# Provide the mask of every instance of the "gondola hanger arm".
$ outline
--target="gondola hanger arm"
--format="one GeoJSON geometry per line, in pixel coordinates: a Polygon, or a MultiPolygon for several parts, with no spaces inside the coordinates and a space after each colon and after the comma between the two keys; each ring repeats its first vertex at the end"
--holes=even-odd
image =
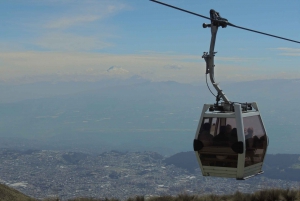
{"type": "Polygon", "coordinates": [[[224,101],[223,105],[224,110],[231,110],[232,106],[232,102],[228,99],[223,91],[215,80],[214,75],[214,67],[215,69],[214,60],[215,54],[216,52],[214,51],[217,33],[219,27],[225,28],[229,26],[260,34],[292,42],[300,44],[300,42],[298,41],[282,37],[251,29],[235,25],[229,22],[226,18],[222,18],[218,12],[212,9],[210,11],[210,17],[208,17],[180,8],[171,5],[155,0],[149,0],[151,1],[168,7],[188,13],[193,15],[207,19],[209,19],[211,23],[207,24],[203,23],[203,28],[208,28],[208,26],[211,30],[211,39],[209,52],[204,52],[203,57],[206,63],[206,74],[209,74],[211,82],[214,88],[216,89],[217,93],[216,100],[216,104],[214,105],[218,106],[220,98],[224,101]]]}

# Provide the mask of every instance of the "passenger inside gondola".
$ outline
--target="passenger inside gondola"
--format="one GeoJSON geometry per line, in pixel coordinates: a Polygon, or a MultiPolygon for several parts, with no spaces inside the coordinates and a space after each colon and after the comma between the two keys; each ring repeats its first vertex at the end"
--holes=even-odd
{"type": "Polygon", "coordinates": [[[257,142],[256,145],[257,143],[257,148],[261,149],[265,149],[265,148],[267,145],[267,140],[265,135],[261,136],[259,139],[257,136],[258,140],[257,138],[257,142]]]}
{"type": "Polygon", "coordinates": [[[246,147],[245,162],[245,167],[246,167],[259,163],[263,162],[263,160],[265,155],[267,144],[267,139],[265,131],[263,125],[259,116],[250,116],[252,117],[247,117],[243,118],[243,121],[245,129],[245,143],[246,147]]]}
{"type": "Polygon", "coordinates": [[[237,142],[238,142],[237,129],[235,128],[233,128],[230,134],[230,136],[229,140],[231,145],[237,142]]]}
{"type": "Polygon", "coordinates": [[[202,128],[204,129],[200,132],[198,139],[202,142],[204,146],[207,146],[212,145],[213,140],[213,136],[210,133],[211,127],[210,123],[204,123],[202,128]]]}
{"type": "Polygon", "coordinates": [[[226,126],[220,126],[220,131],[218,135],[213,138],[213,142],[214,142],[213,144],[217,146],[227,146],[229,141],[229,139],[226,135],[226,126]]]}
{"type": "Polygon", "coordinates": [[[246,129],[245,139],[248,139],[253,137],[253,131],[254,133],[253,128],[250,127],[246,129]]]}
{"type": "Polygon", "coordinates": [[[254,141],[253,138],[253,128],[250,128],[250,126],[247,130],[247,134],[245,136],[246,144],[246,148],[248,149],[253,148],[254,141]]]}
{"type": "Polygon", "coordinates": [[[226,130],[225,135],[226,133],[227,138],[230,138],[231,133],[232,129],[232,126],[229,124],[226,125],[226,130]]]}
{"type": "Polygon", "coordinates": [[[246,147],[246,158],[249,158],[248,163],[250,164],[254,164],[254,158],[255,150],[253,146],[254,142],[253,137],[253,128],[250,127],[246,129],[245,137],[246,147]]]}
{"type": "MultiPolygon", "coordinates": [[[[237,168],[237,160],[238,154],[234,152],[231,148],[231,141],[232,132],[237,129],[232,129],[232,125],[236,125],[234,120],[230,119],[220,118],[208,118],[203,120],[199,133],[198,138],[203,144],[203,148],[199,152],[202,165],[207,166],[228,167],[232,167],[237,168]]],[[[237,142],[237,133],[235,136],[237,142]]]]}

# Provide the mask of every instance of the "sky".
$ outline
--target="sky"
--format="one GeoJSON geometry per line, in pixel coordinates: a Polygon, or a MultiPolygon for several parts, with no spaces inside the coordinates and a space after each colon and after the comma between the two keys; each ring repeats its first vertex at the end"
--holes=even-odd
{"type": "MultiPolygon", "coordinates": [[[[208,20],[160,5],[147,0],[44,0],[12,0],[0,2],[1,25],[0,38],[0,82],[17,83],[48,81],[95,81],[108,78],[115,78],[124,79],[137,76],[154,81],[174,81],[184,83],[202,83],[205,79],[205,61],[201,58],[203,53],[209,50],[210,38],[210,30],[202,28],[202,23],[209,23],[208,20]]],[[[300,78],[300,44],[277,39],[230,27],[224,29],[219,28],[216,44],[215,71],[216,81],[238,81],[266,79],[289,79],[300,78]]],[[[279,0],[251,1],[230,0],[226,1],[216,0],[212,1],[188,0],[164,0],[163,2],[209,17],[209,9],[215,9],[223,17],[233,24],[300,41],[300,2],[296,0],[284,1],[279,0]]]]}

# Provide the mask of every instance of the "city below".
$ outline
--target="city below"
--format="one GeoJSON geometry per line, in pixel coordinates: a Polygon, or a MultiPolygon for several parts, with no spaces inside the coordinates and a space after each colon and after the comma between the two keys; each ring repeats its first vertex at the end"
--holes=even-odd
{"type": "Polygon", "coordinates": [[[58,197],[63,200],[78,197],[111,198],[117,198],[122,200],[136,196],[143,196],[148,197],[160,195],[177,195],[181,193],[194,194],[232,194],[237,191],[249,193],[268,188],[287,188],[298,189],[300,185],[300,181],[292,181],[276,179],[271,179],[263,176],[259,176],[243,181],[238,181],[234,179],[215,178],[202,176],[199,168],[196,168],[194,172],[165,163],[166,158],[154,152],[121,152],[115,151],[107,152],[97,155],[76,152],[35,150],[22,151],[3,149],[0,152],[0,182],[16,189],[29,196],[41,199],[45,198],[58,197]]]}

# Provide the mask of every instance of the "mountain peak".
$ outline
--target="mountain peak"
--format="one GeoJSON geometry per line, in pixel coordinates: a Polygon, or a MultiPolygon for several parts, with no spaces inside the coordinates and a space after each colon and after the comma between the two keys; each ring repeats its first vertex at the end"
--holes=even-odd
{"type": "Polygon", "coordinates": [[[108,74],[109,73],[116,74],[125,74],[129,73],[129,71],[121,67],[115,66],[111,66],[111,67],[107,69],[108,74]]]}

